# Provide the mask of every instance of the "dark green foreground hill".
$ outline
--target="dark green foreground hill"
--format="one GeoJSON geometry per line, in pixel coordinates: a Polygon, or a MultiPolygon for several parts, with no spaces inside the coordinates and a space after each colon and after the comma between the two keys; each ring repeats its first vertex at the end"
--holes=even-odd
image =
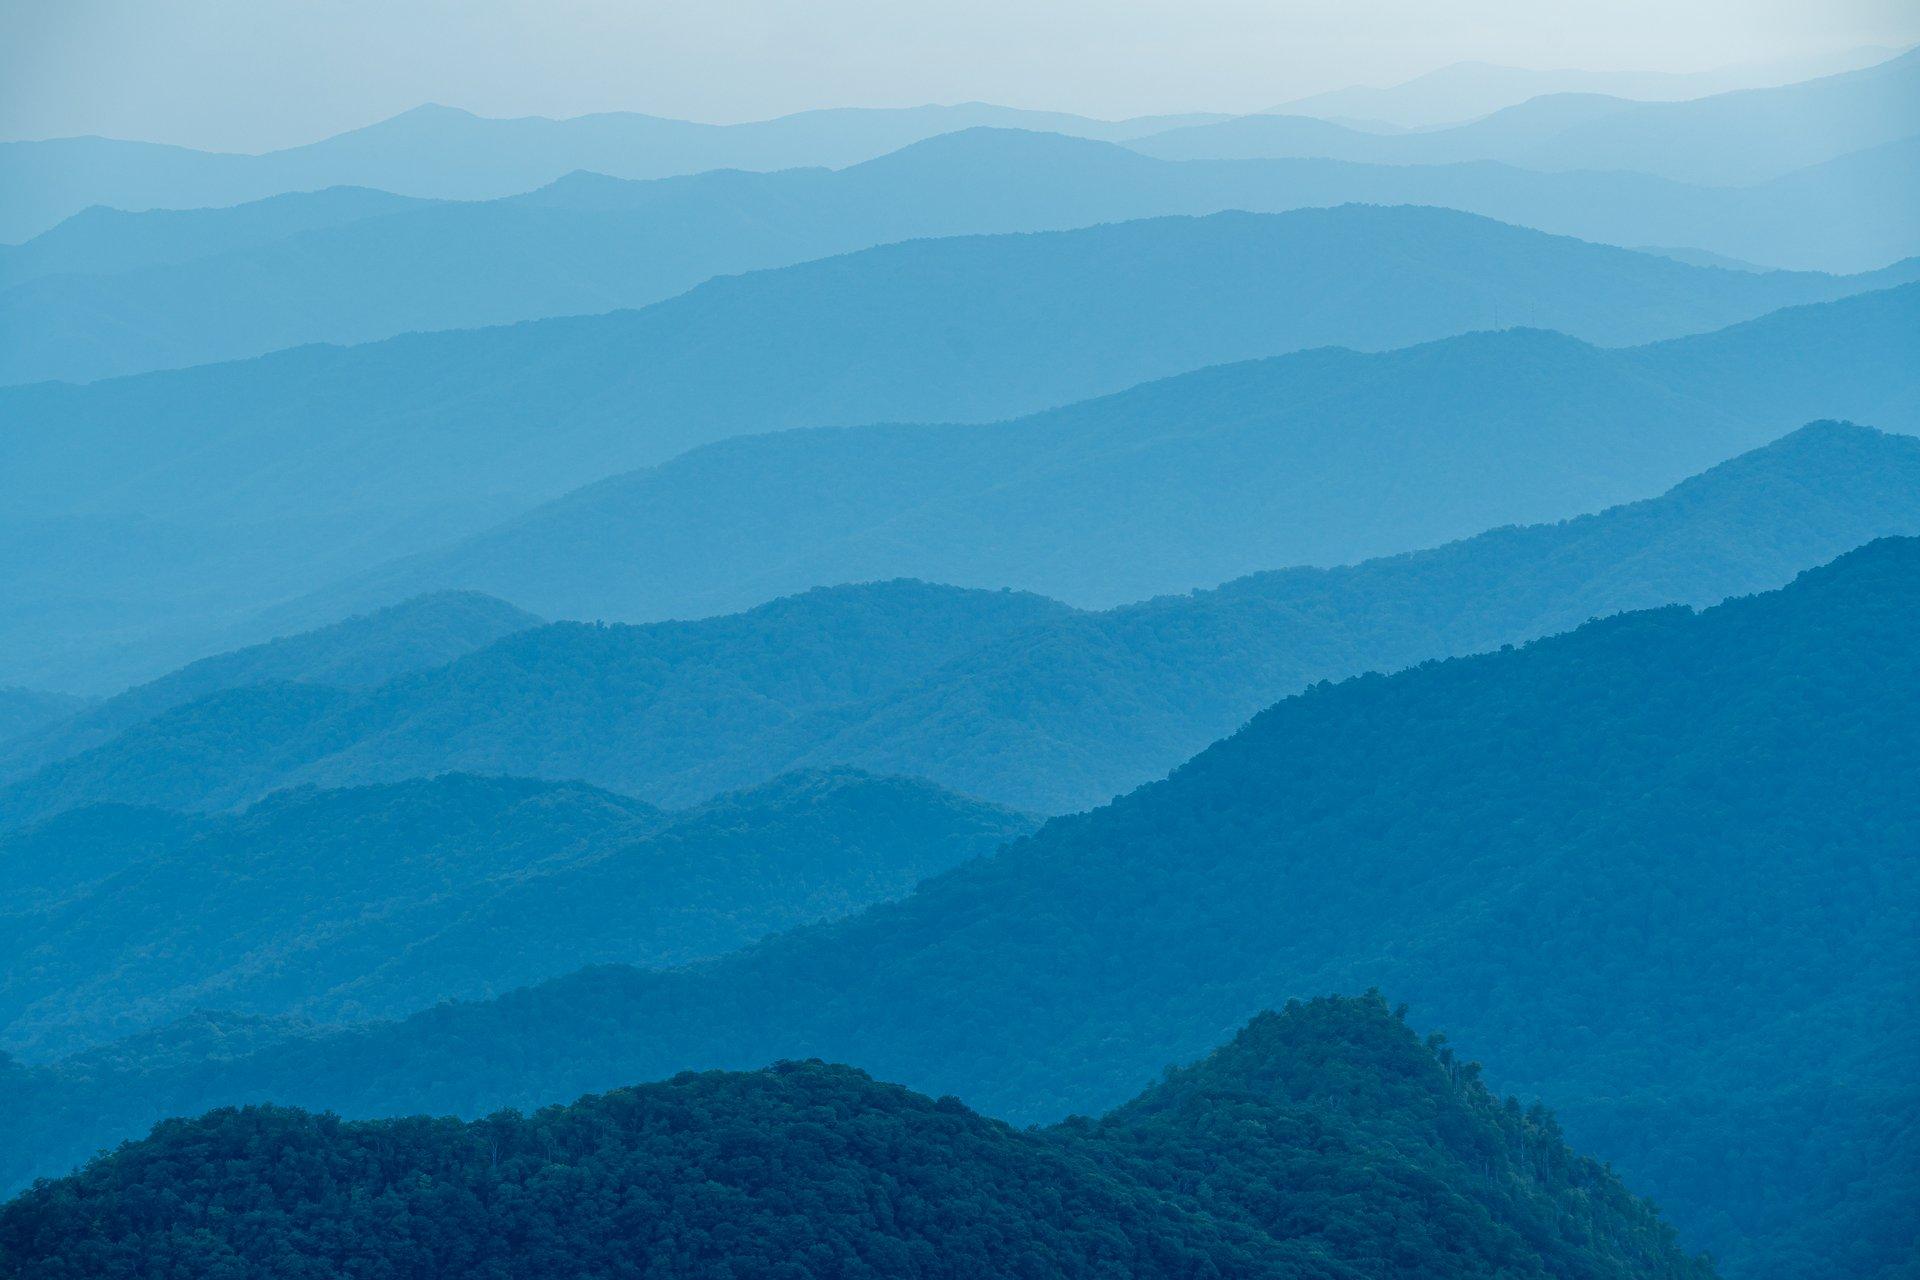
{"type": "Polygon", "coordinates": [[[747,1073],[690,1074],[524,1115],[355,1122],[276,1107],[227,1110],[167,1124],[67,1179],[41,1184],[0,1211],[0,1270],[50,1280],[137,1276],[622,1277],[850,1277],[1198,1277],[1630,1280],[1711,1276],[1710,1267],[1677,1251],[1669,1228],[1600,1166],[1569,1151],[1547,1113],[1494,1098],[1469,1067],[1414,1034],[1377,998],[1320,1000],[1259,1016],[1228,1045],[1104,1118],[1027,1132],[818,1059],[747,1073]]]}

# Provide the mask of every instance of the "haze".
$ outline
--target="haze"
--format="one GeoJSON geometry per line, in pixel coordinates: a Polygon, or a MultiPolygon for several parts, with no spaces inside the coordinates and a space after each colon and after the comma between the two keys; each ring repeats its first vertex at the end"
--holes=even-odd
{"type": "Polygon", "coordinates": [[[887,106],[977,100],[1111,117],[1196,110],[1244,112],[1351,84],[1390,84],[1461,59],[1529,67],[1680,72],[1814,58],[1865,45],[1899,47],[1920,39],[1920,7],[1901,0],[1848,0],[1819,6],[1787,0],[1707,0],[1680,6],[1648,0],[1607,4],[1479,0],[1438,9],[1417,0],[1148,0],[1116,7],[1087,0],[939,0],[907,6],[871,0],[729,0],[635,4],[596,0],[447,0],[404,6],[356,0],[321,5],[287,0],[82,0],[51,4],[13,1],[0,14],[0,137],[31,138],[89,134],[249,152],[303,143],[434,100],[488,115],[568,115],[619,109],[723,123],[824,106],[887,106]]]}

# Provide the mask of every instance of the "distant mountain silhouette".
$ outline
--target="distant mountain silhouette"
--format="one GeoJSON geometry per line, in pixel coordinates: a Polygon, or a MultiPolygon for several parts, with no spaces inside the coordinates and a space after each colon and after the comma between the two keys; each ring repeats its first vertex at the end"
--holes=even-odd
{"type": "Polygon", "coordinates": [[[597,968],[509,996],[217,1062],[80,1076],[21,1071],[3,1099],[20,1171],[52,1171],[163,1116],[263,1098],[351,1115],[485,1113],[706,1066],[747,1066],[798,1053],[828,1055],[1018,1121],[1113,1106],[1166,1063],[1200,1054],[1250,1013],[1297,992],[1374,986],[1416,1002],[1520,1094],[1556,1097],[1570,1135],[1668,1208],[1689,1247],[1709,1247],[1737,1276],[1878,1275],[1912,1250],[1913,1132],[1884,1121],[1915,1104],[1909,980],[1917,968],[1914,771],[1920,768],[1920,540],[1890,538],[1770,592],[1696,614],[1679,607],[1625,615],[1519,649],[1323,686],[1280,703],[1161,782],[929,882],[903,901],[678,973],[597,968]]]}
{"type": "Polygon", "coordinates": [[[1854,70],[1884,62],[1901,51],[1883,46],[1866,46],[1834,54],[1803,56],[1694,73],[1620,72],[1567,69],[1543,70],[1474,62],[1457,62],[1391,86],[1342,88],[1295,99],[1271,108],[1269,114],[1316,116],[1322,118],[1382,121],[1411,129],[1460,124],[1547,94],[1588,93],[1642,101],[1678,101],[1719,93],[1785,84],[1854,70]]]}
{"type": "Polygon", "coordinates": [[[392,781],[457,768],[591,780],[663,803],[686,804],[798,768],[850,766],[921,777],[1018,807],[1056,813],[1089,807],[1163,774],[1276,699],[1317,681],[1517,643],[1621,610],[1678,602],[1701,605],[1785,583],[1797,572],[1885,534],[1920,534],[1920,441],[1837,424],[1817,424],[1688,481],[1660,497],[1559,524],[1502,529],[1434,550],[1330,570],[1264,572],[1215,589],[1088,615],[1001,593],[967,593],[906,582],[817,591],[733,617],[639,628],[557,626],[511,638],[446,667],[350,697],[311,697],[282,717],[294,692],[270,689],[202,700],[0,792],[0,815],[42,815],[64,806],[106,800],[191,807],[232,804],[289,784],[392,781]],[[900,636],[940,632],[953,639],[909,662],[900,656],[900,636]]]}
{"type": "Polygon", "coordinates": [[[1540,97],[1451,128],[1399,134],[1371,133],[1301,116],[1252,116],[1176,129],[1130,143],[1146,153],[1170,159],[1312,157],[1391,163],[1436,163],[1490,159],[1546,170],[1630,170],[1693,183],[1730,184],[1760,182],[1863,150],[1916,136],[1920,119],[1920,50],[1911,50],[1883,63],[1791,85],[1720,94],[1684,102],[1639,103],[1587,93],[1540,97]]]}
{"type": "Polygon", "coordinates": [[[1473,120],[1434,130],[1380,132],[1299,114],[1259,114],[1180,128],[1138,139],[1127,145],[1144,154],[1168,160],[1313,158],[1396,165],[1434,165],[1497,161],[1522,165],[1571,127],[1636,109],[1641,103],[1599,93],[1557,93],[1527,99],[1473,120]]]}
{"type": "Polygon", "coordinates": [[[842,171],[724,172],[636,184],[579,172],[531,194],[484,203],[414,202],[344,189],[232,208],[130,215],[95,209],[0,257],[0,279],[22,277],[0,295],[0,382],[87,379],[250,356],[311,341],[361,342],[413,331],[465,327],[653,304],[719,274],[771,268],[915,237],[1063,229],[1159,215],[1293,209],[1355,201],[1449,207],[1603,243],[1686,247],[1777,265],[1859,271],[1920,253],[1920,139],[1891,144],[1753,188],[1694,187],[1629,173],[1541,173],[1492,163],[1410,166],[1303,160],[1158,162],[1109,143],[1018,131],[979,129],[940,137],[842,171]]]}
{"type": "Polygon", "coordinates": [[[1537,330],[1478,334],[1383,354],[1320,351],[1210,369],[996,426],[833,429],[741,438],[693,451],[663,466],[599,482],[449,548],[395,563],[303,604],[282,627],[429,590],[463,586],[516,600],[549,616],[644,620],[728,612],[820,584],[909,576],[970,586],[1015,586],[1086,606],[1108,606],[1286,565],[1332,565],[1436,544],[1499,525],[1557,519],[1649,495],[1822,415],[1836,414],[1903,432],[1920,432],[1920,375],[1904,356],[1920,328],[1920,285],[1787,311],[1723,331],[1625,351],[1604,351],[1537,330]]]}
{"type": "Polygon", "coordinates": [[[425,202],[365,188],[334,187],[318,191],[274,196],[234,207],[129,212],[96,205],[84,210],[21,245],[0,245],[0,287],[12,287],[47,276],[109,274],[180,263],[257,247],[308,232],[422,207],[425,202]]]}
{"type": "MultiPolygon", "coordinates": [[[[318,142],[255,156],[89,137],[0,144],[0,241],[23,241],[92,205],[129,210],[203,208],[346,185],[426,198],[487,199],[527,191],[581,168],[624,178],[656,178],[728,168],[760,171],[855,164],[919,140],[976,126],[1012,127],[1120,142],[1146,139],[1158,155],[1302,155],[1396,163],[1433,163],[1453,159],[1503,159],[1558,168],[1636,168],[1689,180],[1719,181],[1728,172],[1759,178],[1904,136],[1913,105],[1891,81],[1912,66],[1911,52],[1881,64],[1792,85],[1695,100],[1715,105],[1649,103],[1641,120],[1509,155],[1499,149],[1512,143],[1501,131],[1437,130],[1396,137],[1307,119],[1316,114],[1367,117],[1370,110],[1289,103],[1290,117],[1173,116],[1111,121],[981,104],[811,111],[767,121],[718,126],[617,112],[569,119],[488,119],[434,104],[318,142]],[[1249,137],[1240,119],[1283,121],[1278,138],[1249,137]],[[1714,147],[1742,149],[1723,158],[1714,147]]],[[[1547,83],[1525,97],[1565,90],[1619,94],[1644,85],[1547,83]]],[[[1499,108],[1525,105],[1508,90],[1499,108]]]]}
{"type": "MultiPolygon", "coordinates": [[[[1155,220],[1058,233],[918,241],[711,283],[640,312],[394,339],[353,349],[307,348],[246,362],[74,387],[47,385],[0,390],[0,460],[20,498],[6,514],[0,580],[12,604],[0,642],[0,670],[15,683],[99,689],[86,661],[136,641],[158,657],[135,680],[174,665],[251,612],[389,558],[481,529],[569,488],[727,436],[794,426],[897,420],[989,421],[1210,364],[1331,343],[1376,350],[1488,326],[1529,322],[1612,344],[1709,329],[1793,302],[1836,297],[1880,280],[1711,271],[1433,209],[1355,207],[1155,220]]],[[[1875,420],[1847,405],[1821,404],[1776,428],[1830,413],[1875,420]]]]}
{"type": "Polygon", "coordinates": [[[723,169],[769,170],[854,164],[924,138],[977,126],[1012,127],[1115,140],[1225,117],[1197,115],[1102,121],[1066,114],[972,103],[899,109],[830,109],[735,125],[712,125],[626,113],[608,113],[558,120],[535,117],[491,119],[432,103],[372,125],[308,144],[255,156],[89,137],[0,144],[0,242],[26,239],[91,205],[131,210],[231,205],[284,193],[348,185],[428,198],[483,199],[527,191],[580,168],[627,178],[651,178],[723,169]]]}
{"type": "Polygon", "coordinates": [[[605,1278],[629,1274],[638,1256],[659,1276],[777,1275],[798,1279],[1124,1274],[1142,1280],[1228,1275],[1256,1280],[1331,1280],[1388,1273],[1474,1279],[1709,1280],[1711,1267],[1676,1250],[1670,1228],[1601,1166],[1567,1150],[1549,1113],[1501,1104],[1469,1066],[1417,1036],[1373,997],[1317,1000],[1259,1016],[1225,1046],[1102,1120],[1025,1133],[846,1068],[792,1061],[749,1074],[705,1073],[469,1125],[442,1119],[353,1124],[279,1108],[230,1111],[167,1124],[140,1142],[0,1209],[0,1250],[26,1265],[77,1268],[124,1255],[188,1275],[229,1268],[386,1272],[403,1265],[437,1274],[605,1278]],[[250,1188],[245,1215],[220,1212],[238,1184],[250,1188]]]}
{"type": "Polygon", "coordinates": [[[0,844],[9,907],[0,912],[0,951],[10,957],[0,984],[0,1023],[7,1048],[45,1057],[164,1025],[199,1008],[317,1023],[404,1014],[450,998],[481,998],[600,962],[671,966],[737,949],[777,930],[849,914],[1032,830],[1034,820],[918,782],[840,771],[797,774],[675,814],[576,784],[452,775],[377,788],[282,793],[238,815],[129,823],[124,808],[86,809],[0,844]],[[86,848],[86,872],[43,852],[86,848]]]}

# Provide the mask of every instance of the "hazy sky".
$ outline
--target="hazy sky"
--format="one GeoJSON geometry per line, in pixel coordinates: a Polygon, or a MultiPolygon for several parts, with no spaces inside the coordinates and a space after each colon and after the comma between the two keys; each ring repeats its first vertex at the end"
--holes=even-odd
{"type": "Polygon", "coordinates": [[[0,0],[0,136],[19,138],[94,133],[248,151],[303,142],[434,100],[491,115],[570,115],[617,108],[709,120],[752,119],[818,105],[896,105],[976,99],[1110,116],[1192,109],[1250,110],[1321,89],[1402,79],[1453,61],[1475,59],[1527,66],[1685,71],[1867,45],[1920,41],[1920,0],[1114,0],[658,0],[0,0]]]}

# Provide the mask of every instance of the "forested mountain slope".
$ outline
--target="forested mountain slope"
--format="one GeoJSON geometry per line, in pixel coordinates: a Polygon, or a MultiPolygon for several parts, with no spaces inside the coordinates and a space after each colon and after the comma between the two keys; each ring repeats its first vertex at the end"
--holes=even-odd
{"type": "Polygon", "coordinates": [[[846,915],[1032,830],[1033,820],[914,781],[843,771],[794,775],[675,814],[576,784],[453,775],[345,791],[281,793],[238,815],[128,823],[124,809],[87,809],[0,843],[0,873],[10,893],[0,916],[0,1044],[41,1057],[162,1025],[200,1008],[319,1022],[402,1015],[446,999],[484,997],[599,962],[668,966],[730,951],[785,928],[846,915]],[[76,868],[75,847],[88,850],[84,880],[76,868]]]}
{"type": "Polygon", "coordinates": [[[650,1276],[951,1277],[1022,1274],[1155,1277],[1210,1275],[1335,1280],[1403,1275],[1591,1280],[1706,1280],[1711,1268],[1675,1249],[1669,1228],[1600,1166],[1567,1150],[1550,1115],[1502,1103],[1448,1052],[1424,1045],[1375,998],[1319,1000],[1259,1016],[1225,1047],[1102,1119],[1026,1133],[841,1066],[791,1061],[758,1072],[689,1074],[524,1115],[506,1112],[475,1123],[421,1119],[349,1123],[286,1109],[229,1110],[167,1124],[70,1178],[41,1185],[0,1209],[0,1264],[57,1280],[101,1274],[125,1259],[194,1274],[303,1266],[344,1273],[407,1267],[437,1274],[625,1276],[642,1264],[650,1276]]]}
{"type": "Polygon", "coordinates": [[[24,1172],[53,1170],[160,1117],[253,1098],[329,1107],[353,1115],[523,1107],[696,1066],[747,1066],[786,1055],[828,1055],[1014,1119],[1046,1119],[1117,1103],[1166,1061],[1195,1055],[1255,1010],[1299,993],[1376,984],[1417,1001],[1514,1089],[1557,1099],[1571,1134],[1671,1211],[1683,1237],[1748,1276],[1873,1275],[1912,1251],[1912,1137],[1878,1119],[1911,1108],[1919,1049],[1907,1011],[1920,948],[1910,927],[1920,896],[1910,852],[1920,834],[1920,652],[1920,541],[1889,538],[1778,590],[1695,614],[1678,607],[1621,616],[1518,649],[1316,688],[1280,703],[1167,779],[930,882],[902,902],[681,973],[598,969],[508,996],[208,1066],[102,1076],[63,1086],[57,1071],[23,1075],[13,1095],[24,1172]]]}
{"type": "Polygon", "coordinates": [[[104,800],[195,807],[233,803],[287,784],[389,781],[456,768],[585,779],[679,805],[797,768],[848,765],[929,778],[966,793],[1052,814],[1091,806],[1163,774],[1273,701],[1313,682],[1520,642],[1614,612],[1676,602],[1702,605],[1767,588],[1879,536],[1920,533],[1920,440],[1831,423],[1816,424],[1686,482],[1663,496],[1562,523],[1501,529],[1437,549],[1340,568],[1269,571],[1210,590],[1087,614],[1024,598],[898,582],[812,593],[744,614],[699,623],[598,629],[563,624],[517,638],[444,669],[349,697],[310,699],[307,711],[282,721],[258,714],[289,695],[271,690],[190,705],[164,724],[144,724],[0,793],[0,813],[11,817],[104,800]],[[932,625],[951,638],[909,663],[893,655],[903,635],[925,635],[932,625]]]}
{"type": "Polygon", "coordinates": [[[1370,670],[1389,672],[1433,658],[1483,651],[1572,628],[1593,617],[1676,602],[1705,607],[1731,595],[1778,588],[1799,572],[1880,536],[1920,533],[1920,440],[1834,424],[1817,424],[1687,481],[1660,497],[1561,523],[1501,529],[1435,549],[1331,570],[1293,569],[1254,575],[1212,590],[1067,618],[960,659],[923,680],[831,719],[824,716],[782,742],[799,762],[838,762],[926,776],[961,790],[1054,814],[1089,807],[1164,773],[1233,730],[1265,704],[1314,682],[1370,670]]]}

